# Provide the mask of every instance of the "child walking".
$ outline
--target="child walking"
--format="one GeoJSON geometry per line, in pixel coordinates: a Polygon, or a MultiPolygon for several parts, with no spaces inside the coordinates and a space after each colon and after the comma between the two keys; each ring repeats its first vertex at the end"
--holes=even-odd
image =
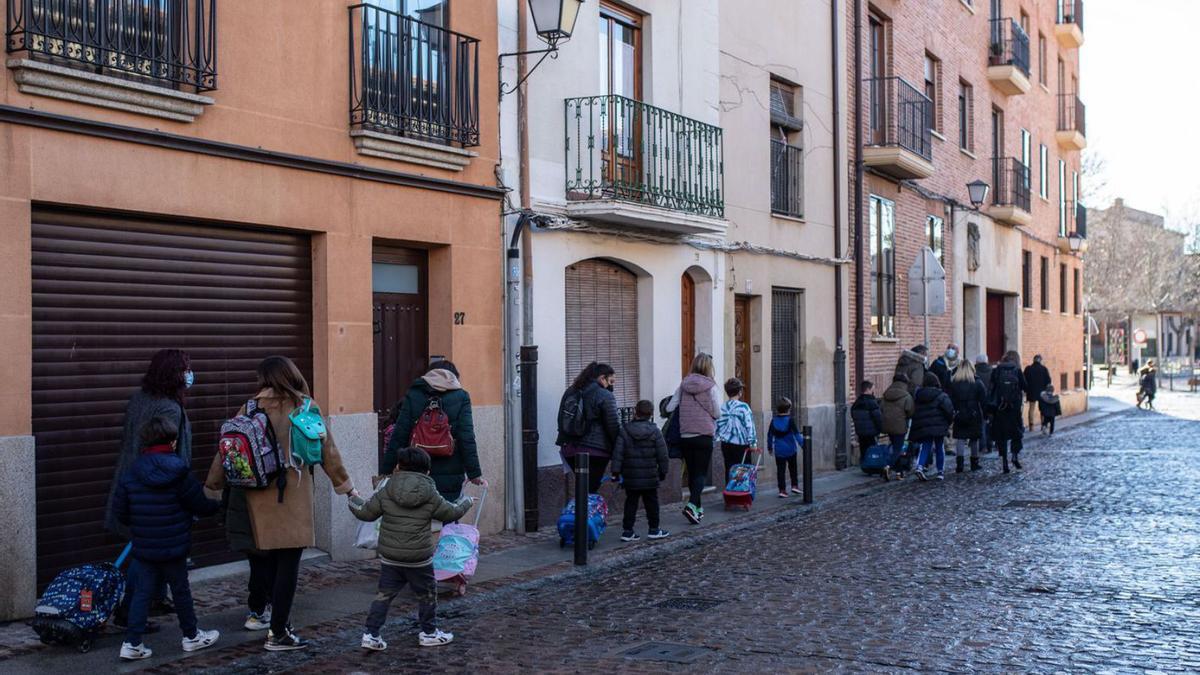
{"type": "Polygon", "coordinates": [[[388,647],[379,634],[393,599],[407,584],[418,599],[419,646],[442,646],[453,640],[453,634],[439,630],[436,624],[437,593],[432,562],[435,549],[431,528],[432,520],[448,522],[460,519],[472,507],[473,499],[464,495],[456,504],[449,502],[439,494],[435,482],[430,476],[431,459],[423,449],[410,447],[398,450],[396,472],[364,503],[350,502],[351,511],[360,520],[369,522],[382,518],[379,530],[378,552],[381,564],[378,592],[370,607],[361,644],[364,649],[381,651],[388,647]]]}
{"type": "Polygon", "coordinates": [[[874,395],[873,382],[864,379],[860,384],[858,397],[851,407],[851,416],[855,432],[858,438],[860,453],[864,455],[868,449],[874,445],[877,438],[883,431],[883,416],[882,409],[878,400],[874,395]]]}
{"type": "Polygon", "coordinates": [[[652,421],[654,407],[650,400],[639,400],[635,407],[635,419],[621,427],[612,458],[611,472],[615,480],[620,480],[626,494],[621,540],[625,542],[637,541],[639,537],[634,530],[639,499],[643,504],[646,512],[649,539],[661,539],[669,536],[669,532],[660,528],[658,488],[669,472],[669,458],[665,440],[660,430],[652,421]]]}
{"type": "Polygon", "coordinates": [[[188,578],[187,559],[190,550],[192,525],[195,517],[211,516],[219,510],[220,503],[205,497],[200,483],[190,475],[188,465],[176,453],[178,429],[174,421],[159,417],[149,421],[143,428],[140,440],[142,454],[120,478],[114,495],[113,508],[116,519],[130,528],[132,545],[129,574],[134,588],[129,610],[127,632],[119,654],[122,660],[140,660],[152,656],[152,650],[143,644],[142,637],[146,631],[149,606],[155,593],[165,582],[170,588],[182,635],[182,650],[189,652],[211,646],[220,637],[217,630],[198,630],[188,578]]]}
{"type": "Polygon", "coordinates": [[[787,397],[780,397],[776,402],[775,413],[770,426],[768,437],[768,451],[776,458],[777,478],[780,498],[788,498],[785,470],[790,474],[792,488],[791,493],[802,494],[798,478],[798,453],[803,444],[803,439],[794,419],[791,415],[792,403],[787,397]]]}
{"type": "Polygon", "coordinates": [[[936,460],[937,480],[944,480],[945,451],[944,446],[946,436],[953,421],[955,411],[949,396],[941,389],[941,381],[934,373],[926,373],[923,383],[915,395],[915,409],[909,433],[910,442],[920,444],[920,451],[915,472],[920,481],[927,480],[925,466],[932,453],[936,460]]]}
{"type": "Polygon", "coordinates": [[[1043,434],[1053,435],[1055,427],[1055,419],[1062,414],[1061,403],[1060,397],[1055,393],[1055,389],[1053,385],[1047,385],[1044,391],[1040,394],[1038,403],[1042,421],[1041,429],[1043,434]]]}
{"type": "Polygon", "coordinates": [[[728,399],[721,408],[719,417],[716,422],[716,436],[721,445],[724,462],[724,482],[729,480],[729,473],[732,466],[742,462],[748,449],[757,447],[757,434],[750,406],[743,401],[744,385],[739,378],[731,378],[723,385],[728,399]]]}

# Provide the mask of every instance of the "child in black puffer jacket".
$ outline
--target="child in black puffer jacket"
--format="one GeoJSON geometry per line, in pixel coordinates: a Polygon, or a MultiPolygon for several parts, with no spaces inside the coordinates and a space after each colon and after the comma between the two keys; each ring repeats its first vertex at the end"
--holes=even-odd
{"type": "Polygon", "coordinates": [[[926,373],[922,386],[915,393],[915,409],[909,433],[909,441],[920,444],[920,453],[915,472],[919,479],[926,480],[924,466],[932,451],[935,455],[938,480],[943,480],[945,459],[944,441],[954,417],[954,407],[948,395],[942,390],[939,378],[931,373],[926,373]]]}
{"type": "Polygon", "coordinates": [[[648,538],[659,539],[667,537],[670,533],[660,528],[658,490],[659,483],[666,478],[670,467],[666,443],[661,431],[652,421],[653,405],[649,400],[640,400],[635,407],[635,420],[621,427],[613,454],[611,469],[614,480],[620,480],[626,493],[621,541],[636,541],[640,537],[633,531],[639,499],[644,503],[649,527],[648,538]]]}

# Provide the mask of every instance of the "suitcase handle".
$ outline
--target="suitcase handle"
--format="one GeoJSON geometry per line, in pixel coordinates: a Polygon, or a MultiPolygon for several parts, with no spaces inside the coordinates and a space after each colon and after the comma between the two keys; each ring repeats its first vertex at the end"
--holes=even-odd
{"type": "Polygon", "coordinates": [[[118,557],[114,563],[114,566],[119,569],[123,564],[131,552],[132,547],[132,543],[131,541],[126,544],[121,553],[118,557]]]}
{"type": "Polygon", "coordinates": [[[757,448],[750,449],[748,446],[743,455],[742,462],[743,464],[748,463],[747,461],[751,453],[756,453],[758,456],[756,460],[755,467],[760,468],[763,455],[764,454],[761,448],[757,448]]]}
{"type": "MultiPolygon", "coordinates": [[[[481,515],[482,507],[487,495],[489,486],[487,482],[485,481],[482,486],[482,490],[478,502],[473,505],[475,512],[474,526],[478,529],[478,525],[481,515]]],[[[469,480],[464,482],[462,487],[460,490],[460,494],[465,493],[466,487],[470,482],[469,480]]]]}

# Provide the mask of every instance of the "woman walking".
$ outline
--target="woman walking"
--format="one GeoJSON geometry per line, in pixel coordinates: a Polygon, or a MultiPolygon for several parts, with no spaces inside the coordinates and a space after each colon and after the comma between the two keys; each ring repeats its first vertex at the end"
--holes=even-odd
{"type": "Polygon", "coordinates": [[[1015,351],[1008,351],[993,371],[989,407],[993,412],[991,431],[1001,457],[1003,473],[1009,473],[1009,450],[1014,467],[1021,470],[1019,455],[1023,445],[1024,422],[1022,418],[1022,408],[1025,394],[1028,388],[1020,366],[1020,354],[1015,351]]]}
{"type": "Polygon", "coordinates": [[[385,476],[395,471],[397,451],[409,445],[412,434],[421,416],[434,399],[449,420],[453,449],[449,456],[431,456],[431,474],[439,492],[447,501],[458,501],[465,478],[478,485],[484,484],[477,449],[470,396],[463,388],[459,380],[459,372],[455,364],[447,360],[440,360],[431,364],[428,371],[413,383],[393,415],[395,426],[380,467],[380,473],[385,476]]]}
{"type": "Polygon", "coordinates": [[[690,498],[684,509],[685,518],[697,525],[704,516],[701,495],[708,476],[714,445],[715,424],[720,415],[720,402],[715,380],[715,371],[712,356],[700,352],[693,361],[691,371],[682,381],[667,406],[667,412],[679,411],[681,454],[687,470],[690,498]]]}
{"type": "MultiPolygon", "coordinates": [[[[227,490],[226,532],[231,548],[246,553],[250,566],[249,595],[248,603],[250,612],[245,625],[248,630],[269,629],[265,647],[269,652],[303,649],[308,643],[291,630],[290,613],[296,590],[300,560],[303,549],[314,545],[313,493],[314,485],[310,472],[295,466],[291,453],[292,424],[290,415],[312,398],[308,384],[296,365],[287,357],[273,356],[262,360],[257,369],[257,392],[252,401],[267,413],[282,457],[287,465],[286,484],[282,493],[273,485],[264,489],[227,488],[219,453],[214,459],[207,476],[206,488],[213,491],[227,490]]],[[[339,495],[357,496],[332,436],[327,431],[322,442],[321,468],[339,495]]],[[[247,412],[244,405],[237,415],[247,412]]]]}
{"type": "Polygon", "coordinates": [[[596,493],[602,482],[620,430],[615,398],[612,392],[616,379],[615,370],[608,364],[593,362],[585,366],[565,392],[560,402],[559,419],[559,431],[556,441],[564,460],[576,471],[587,456],[588,493],[596,493]]]}
{"type": "Polygon", "coordinates": [[[963,473],[966,449],[970,447],[970,470],[977,471],[980,467],[980,440],[983,434],[984,416],[984,407],[986,400],[986,390],[983,384],[976,376],[976,370],[971,361],[964,359],[951,378],[949,395],[954,408],[954,415],[952,435],[956,443],[956,473],[963,473]]]}

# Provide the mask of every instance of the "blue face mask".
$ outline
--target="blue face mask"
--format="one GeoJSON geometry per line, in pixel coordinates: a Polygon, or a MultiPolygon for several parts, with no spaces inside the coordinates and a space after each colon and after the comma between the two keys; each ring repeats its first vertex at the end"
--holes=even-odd
{"type": "Polygon", "coordinates": [[[186,388],[191,388],[194,382],[194,375],[193,371],[189,370],[184,372],[184,383],[186,388]]]}

